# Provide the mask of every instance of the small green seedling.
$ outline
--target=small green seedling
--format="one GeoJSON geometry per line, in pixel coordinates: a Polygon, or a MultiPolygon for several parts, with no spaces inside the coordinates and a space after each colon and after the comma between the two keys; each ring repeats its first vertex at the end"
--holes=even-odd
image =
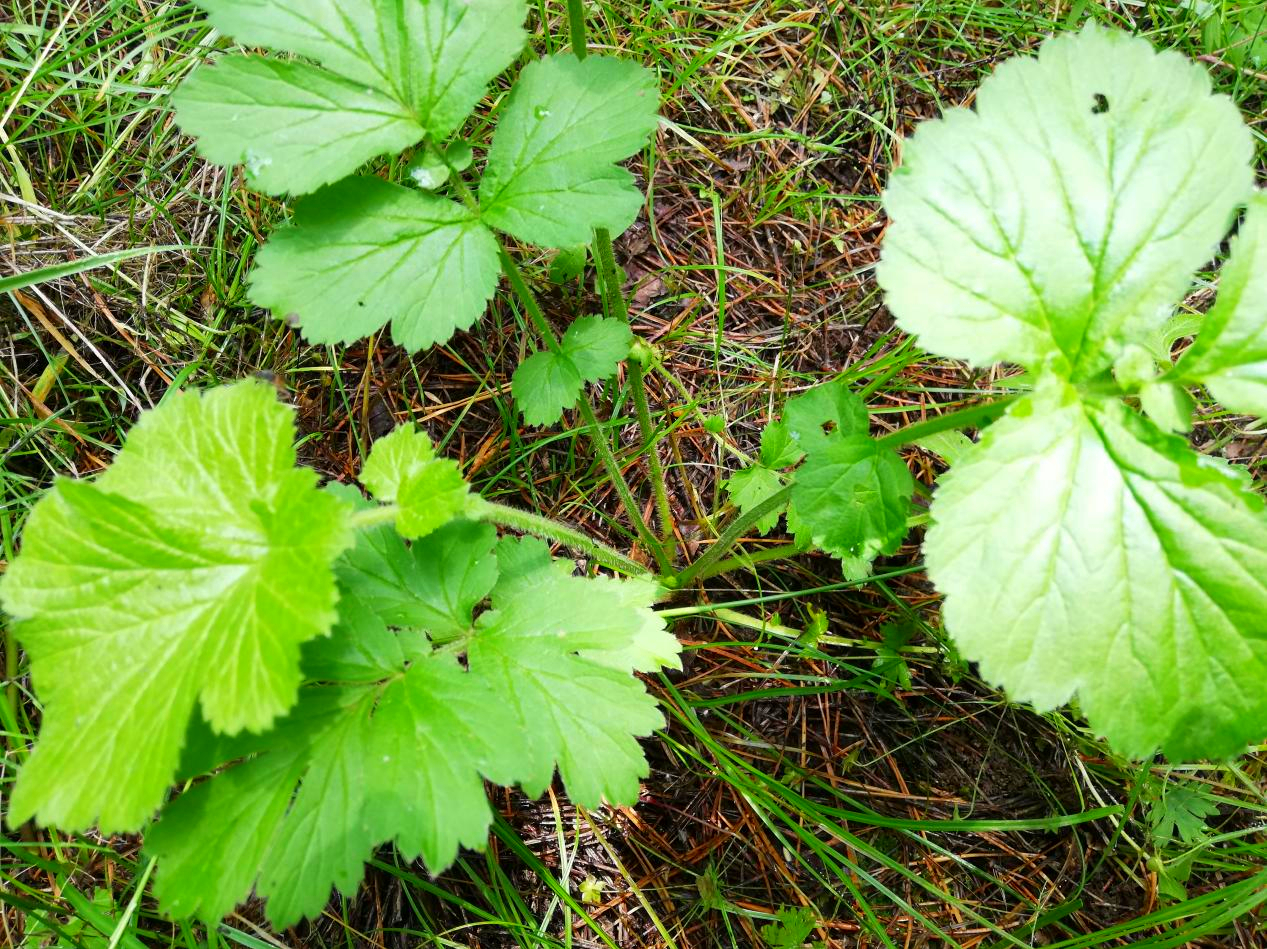
{"type": "Polygon", "coordinates": [[[1230,410],[1267,416],[1267,196],[1254,189],[1252,136],[1231,100],[1212,93],[1206,72],[1174,52],[1155,52],[1145,40],[1093,27],[1048,41],[1037,55],[1007,61],[980,87],[975,110],[956,108],[921,126],[907,142],[883,201],[892,218],[877,275],[898,323],[932,352],[984,367],[1006,360],[1030,369],[1035,386],[953,467],[936,493],[924,551],[929,574],[945,598],[945,624],[965,656],[1014,697],[1049,710],[1076,697],[1091,726],[1125,754],[1143,758],[1161,750],[1174,759],[1233,756],[1267,731],[1267,514],[1245,471],[1194,451],[1175,430],[1186,428],[1186,388],[1201,384],[1230,410]],[[1169,315],[1244,210],[1216,298],[1196,340],[1174,366],[1160,341],[1169,315]],[[1152,419],[1127,403],[1135,396],[1152,419]]]}
{"type": "MultiPolygon", "coordinates": [[[[356,0],[198,0],[215,27],[242,42],[304,57],[300,60],[232,54],[196,71],[172,94],[177,120],[211,162],[244,168],[247,184],[268,194],[300,196],[291,226],[278,229],[258,255],[249,283],[252,301],[294,324],[313,343],[350,343],[390,325],[393,342],[413,352],[442,342],[476,322],[496,290],[507,257],[495,231],[526,243],[571,251],[590,243],[595,229],[619,233],[631,224],[644,201],[630,173],[616,164],[638,151],[659,122],[655,76],[637,64],[608,57],[556,54],[525,65],[496,111],[496,130],[476,186],[468,186],[462,175],[472,161],[471,147],[456,136],[494,79],[520,55],[525,43],[525,0],[417,0],[399,5],[356,0]],[[404,178],[413,188],[355,173],[370,159],[412,149],[404,178]]],[[[553,423],[578,400],[584,382],[608,377],[628,352],[623,323],[594,318],[572,324],[561,351],[551,347],[517,373],[513,392],[529,423],[553,423]]]]}

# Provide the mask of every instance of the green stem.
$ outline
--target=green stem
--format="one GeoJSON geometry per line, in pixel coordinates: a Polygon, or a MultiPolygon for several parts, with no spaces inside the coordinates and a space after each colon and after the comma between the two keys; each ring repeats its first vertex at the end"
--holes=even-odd
{"type": "Polygon", "coordinates": [[[747,530],[769,514],[782,508],[789,500],[791,488],[786,486],[755,507],[736,516],[720,536],[701,557],[673,577],[673,586],[677,588],[684,587],[721,560],[724,554],[732,548],[747,530]]]}
{"type": "Polygon", "coordinates": [[[651,420],[646,390],[646,371],[640,360],[632,359],[629,364],[633,370],[632,390],[638,420],[642,436],[643,450],[647,458],[658,512],[661,542],[666,545],[671,544],[674,533],[672,513],[668,498],[667,486],[663,468],[658,454],[656,432],[651,420]]]}
{"type": "Polygon", "coordinates": [[[544,538],[581,552],[598,563],[628,575],[645,576],[649,571],[644,567],[615,549],[592,539],[585,533],[559,521],[534,513],[493,502],[484,501],[477,509],[476,518],[544,538]]]}
{"type": "Polygon", "coordinates": [[[588,399],[583,398],[578,405],[583,418],[591,433],[592,441],[609,473],[613,484],[626,510],[641,541],[653,555],[661,572],[666,574],[672,571],[672,565],[661,543],[650,529],[614,455],[593,408],[588,399]]]}
{"type": "Polygon", "coordinates": [[[808,546],[796,543],[791,543],[743,553],[738,556],[719,561],[697,575],[699,579],[707,579],[734,571],[749,568],[759,563],[767,563],[794,558],[807,552],[808,546]]]}
{"type": "Polygon", "coordinates": [[[586,55],[586,30],[583,0],[568,0],[569,24],[569,32],[572,51],[578,60],[583,60],[586,55]]]}
{"type": "MultiPolygon", "coordinates": [[[[578,407],[590,432],[591,439],[634,528],[641,541],[654,556],[661,571],[667,573],[672,568],[662,545],[651,530],[646,521],[598,420],[596,412],[586,393],[582,392],[578,407]]],[[[504,246],[498,246],[503,271],[546,345],[552,352],[561,353],[561,345],[540,308],[535,296],[527,284],[518,266],[504,246]]]]}
{"type": "Polygon", "coordinates": [[[627,324],[629,320],[627,303],[622,292],[615,258],[613,241],[609,231],[604,228],[595,228],[593,248],[599,273],[604,298],[614,316],[627,324]]]}
{"type": "Polygon", "coordinates": [[[1002,415],[1009,405],[1019,398],[1021,394],[1010,394],[990,402],[969,406],[906,426],[877,439],[878,444],[891,448],[897,448],[912,444],[931,435],[954,429],[975,428],[1002,415]]]}

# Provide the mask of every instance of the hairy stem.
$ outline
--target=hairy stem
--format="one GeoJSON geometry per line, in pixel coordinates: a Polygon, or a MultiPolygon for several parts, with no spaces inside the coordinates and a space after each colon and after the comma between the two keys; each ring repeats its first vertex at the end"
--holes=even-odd
{"type": "Polygon", "coordinates": [[[399,512],[398,506],[391,504],[356,511],[349,517],[349,525],[355,530],[367,529],[384,524],[389,524],[395,521],[399,512]]]}
{"type": "Polygon", "coordinates": [[[484,501],[477,509],[476,516],[480,519],[553,541],[584,554],[591,559],[612,569],[632,576],[645,576],[649,571],[640,564],[611,547],[593,539],[583,532],[564,523],[541,515],[493,502],[484,501]]]}
{"type": "MultiPolygon", "coordinates": [[[[578,407],[590,432],[591,440],[603,464],[639,538],[655,558],[661,570],[667,573],[671,567],[662,545],[651,530],[646,521],[598,420],[596,411],[587,394],[582,392],[578,407]]],[[[561,351],[560,343],[542,312],[534,294],[528,286],[518,266],[502,245],[499,249],[503,270],[510,282],[512,289],[521,302],[548,348],[557,353],[561,351]]]]}

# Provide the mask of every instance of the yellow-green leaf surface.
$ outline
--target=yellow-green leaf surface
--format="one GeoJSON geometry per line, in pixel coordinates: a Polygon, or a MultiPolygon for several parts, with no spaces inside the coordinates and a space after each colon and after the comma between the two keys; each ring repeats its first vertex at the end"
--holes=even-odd
{"type": "Polygon", "coordinates": [[[331,637],[305,646],[304,667],[311,680],[295,710],[268,735],[199,749],[198,767],[216,772],[179,796],[146,833],[146,852],[158,858],[155,888],[165,912],[216,921],[255,890],[277,929],[318,914],[334,890],[350,896],[376,846],[392,841],[407,860],[421,856],[433,874],[446,869],[462,846],[483,848],[492,815],[482,779],[540,793],[558,768],[577,802],[634,801],[646,765],[634,736],[647,733],[661,722],[656,704],[630,671],[678,667],[679,645],[651,607],[657,590],[650,582],[572,577],[539,540],[502,541],[494,559],[490,526],[457,520],[406,548],[383,527],[368,530],[340,561],[340,619],[331,637]],[[399,623],[422,616],[426,629],[388,628],[381,607],[399,623]],[[494,585],[491,609],[475,622],[471,613],[494,585]],[[420,572],[432,571],[424,582],[399,584],[420,572]],[[444,645],[432,652],[418,632],[444,645]],[[425,618],[444,617],[438,628],[425,618]]]}
{"type": "Polygon", "coordinates": [[[1159,750],[1176,759],[1232,756],[1267,733],[1267,554],[1260,539],[1267,534],[1267,516],[1242,471],[1191,451],[1181,438],[1165,434],[1117,400],[1085,402],[1063,384],[1053,380],[986,430],[981,442],[950,470],[936,493],[925,550],[930,577],[946,597],[944,622],[964,656],[978,662],[984,678],[1006,689],[1011,697],[1047,711],[1076,697],[1093,730],[1124,754],[1146,758],[1159,750]]]}
{"type": "Polygon", "coordinates": [[[419,538],[428,534],[467,512],[472,503],[472,496],[456,462],[436,456],[430,439],[411,424],[402,426],[375,442],[361,472],[361,481],[379,501],[394,503],[397,507],[396,528],[404,537],[419,538]]]}
{"type": "Polygon", "coordinates": [[[1231,410],[1267,417],[1267,193],[1259,192],[1253,197],[1241,227],[1233,240],[1229,259],[1221,271],[1216,302],[1201,325],[1199,334],[1178,365],[1178,373],[1186,379],[1207,385],[1212,395],[1231,410]]]}
{"type": "Polygon", "coordinates": [[[1157,52],[1142,38],[1093,26],[1045,42],[1037,55],[1009,59],[981,84],[974,109],[948,108],[938,120],[924,122],[903,145],[902,166],[892,174],[883,202],[891,219],[877,275],[897,322],[928,350],[983,366],[1005,360],[1085,379],[1109,366],[1127,344],[1149,342],[1190,286],[1193,272],[1210,259],[1252,187],[1253,138],[1230,99],[1212,93],[1207,72],[1174,51],[1157,52]]]}
{"type": "Polygon", "coordinates": [[[188,723],[197,706],[215,731],[229,734],[266,729],[295,703],[300,680],[300,645],[329,631],[335,619],[334,560],[350,542],[347,504],[317,489],[315,473],[295,467],[293,411],[279,403],[271,386],[252,381],[214,390],[176,394],[140,418],[111,468],[93,481],[59,481],[35,507],[23,531],[21,551],[0,583],[0,598],[28,655],[43,714],[37,747],[19,772],[7,818],[14,825],[32,816],[67,830],[84,829],[96,820],[104,831],[137,830],[159,805],[174,776],[188,723]]]}

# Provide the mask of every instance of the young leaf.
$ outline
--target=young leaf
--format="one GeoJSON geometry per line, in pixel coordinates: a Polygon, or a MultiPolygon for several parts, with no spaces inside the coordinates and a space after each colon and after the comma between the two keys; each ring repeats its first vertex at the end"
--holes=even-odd
{"type": "Polygon", "coordinates": [[[44,710],[39,743],[20,771],[7,816],[13,826],[32,816],[67,830],[84,829],[96,819],[106,832],[137,830],[159,805],[175,773],[189,719],[198,703],[213,729],[225,733],[266,729],[295,703],[300,680],[300,644],[329,632],[335,618],[334,560],[351,541],[346,504],[317,488],[313,472],[295,468],[293,412],[277,402],[272,387],[253,381],[201,393],[176,394],[139,420],[111,468],[93,482],[60,481],[34,508],[23,535],[22,550],[0,582],[0,597],[28,654],[44,710]]]}
{"type": "Polygon", "coordinates": [[[308,341],[318,343],[347,343],[377,331],[391,321],[392,339],[412,352],[448,340],[456,331],[472,326],[496,291],[500,270],[496,240],[471,212],[448,199],[368,178],[348,178],[298,202],[292,226],[278,229],[258,255],[249,283],[252,301],[299,325],[308,341]]]}
{"type": "Polygon", "coordinates": [[[780,908],[776,914],[776,921],[761,926],[760,932],[763,940],[770,949],[800,949],[816,927],[817,923],[813,910],[807,907],[793,908],[780,908]]]}
{"type": "Polygon", "coordinates": [[[230,56],[194,71],[171,96],[183,131],[198,139],[198,151],[204,158],[224,166],[243,165],[248,186],[270,194],[303,194],[340,179],[377,155],[399,151],[419,141],[424,131],[405,106],[378,90],[337,76],[309,64],[243,56],[230,56]]]}
{"type": "Polygon", "coordinates": [[[423,537],[466,513],[471,503],[471,492],[454,460],[436,457],[430,438],[409,424],[402,426],[375,442],[362,469],[360,480],[379,501],[395,503],[399,509],[396,519],[396,530],[407,539],[423,537]]]}
{"type": "MultiPolygon", "coordinates": [[[[883,447],[868,434],[869,419],[865,404],[839,379],[816,387],[787,401],[783,421],[788,436],[786,444],[779,430],[772,437],[769,454],[792,458],[802,453],[806,459],[793,475],[788,518],[789,527],[802,544],[815,546],[841,559],[845,574],[855,579],[866,575],[875,556],[895,551],[904,536],[914,482],[901,457],[894,450],[883,447]]],[[[763,455],[767,447],[763,436],[763,455]]]]}
{"type": "Polygon", "coordinates": [[[971,454],[951,469],[936,493],[925,549],[930,578],[945,596],[945,625],[966,657],[978,661],[983,676],[1044,711],[1077,697],[1090,725],[1124,754],[1146,758],[1160,749],[1174,759],[1233,756],[1261,735],[1267,716],[1267,639],[1260,619],[1267,610],[1267,554],[1256,541],[1267,527],[1262,501],[1248,490],[1248,478],[1225,464],[1193,453],[1182,439],[1165,435],[1117,400],[1083,402],[1065,384],[1051,380],[989,428],[971,454]]]}
{"type": "Polygon", "coordinates": [[[596,316],[587,316],[576,320],[563,335],[559,352],[543,351],[532,355],[517,368],[512,381],[512,393],[527,424],[544,425],[559,421],[564,410],[576,404],[585,383],[598,381],[611,376],[629,352],[633,337],[624,321],[596,316]]]}
{"type": "Polygon", "coordinates": [[[1048,363],[1060,374],[1085,379],[1107,367],[1126,343],[1148,343],[1189,285],[1192,273],[1208,260],[1252,186],[1253,137],[1229,98],[1212,95],[1204,70],[1171,51],[1156,53],[1146,40],[1090,25],[1078,34],[1057,36],[1043,45],[1038,55],[1004,62],[980,87],[976,109],[951,108],[938,120],[923,123],[903,148],[903,166],[893,174],[883,200],[891,219],[877,276],[896,321],[931,351],[983,366],[1006,360],[1037,368],[1048,363]]]}
{"type": "Polygon", "coordinates": [[[643,201],[629,172],[615,165],[637,152],[657,125],[658,97],[654,75],[635,63],[594,55],[580,61],[566,53],[532,62],[522,71],[498,124],[479,191],[482,218],[489,224],[525,241],[548,247],[563,248],[589,243],[593,228],[622,232],[634,220],[643,201]]]}
{"type": "Polygon", "coordinates": [[[1166,841],[1177,840],[1187,845],[1197,844],[1210,834],[1206,819],[1218,814],[1219,803],[1216,797],[1199,785],[1192,787],[1178,785],[1166,788],[1149,805],[1149,819],[1155,836],[1166,841]]]}
{"type": "Polygon", "coordinates": [[[847,561],[868,563],[878,555],[894,553],[905,535],[914,482],[901,456],[865,434],[833,437],[826,444],[808,452],[805,463],[795,472],[790,501],[797,514],[797,539],[847,561]]]}
{"type": "MultiPolygon", "coordinates": [[[[785,479],[783,475],[761,463],[757,463],[733,473],[723,484],[729,500],[743,514],[760,506],[785,487],[785,479]]],[[[785,509],[775,509],[762,517],[755,525],[758,532],[763,535],[774,529],[785,509]]]]}
{"type": "Polygon", "coordinates": [[[525,42],[523,0],[434,0],[400,5],[369,0],[199,0],[214,26],[244,43],[294,53],[323,64],[325,70],[303,64],[232,57],[215,67],[198,69],[173,95],[178,120],[184,129],[200,138],[199,147],[207,158],[223,164],[246,163],[249,183],[270,193],[303,193],[347,175],[374,155],[407,147],[426,135],[440,141],[456,129],[479,101],[489,81],[511,63],[525,42]]]}
{"type": "MultiPolygon", "coordinates": [[[[804,452],[796,442],[786,420],[767,424],[761,434],[759,457],[761,464],[770,469],[782,469],[796,464],[804,458],[804,452]]],[[[861,430],[866,431],[865,407],[863,407],[864,416],[861,425],[861,430]]],[[[855,410],[848,410],[853,420],[851,424],[856,421],[855,410]]],[[[801,415],[802,421],[806,417],[801,415]]]]}
{"type": "Polygon", "coordinates": [[[1267,192],[1258,192],[1251,201],[1238,235],[1233,239],[1229,258],[1221,273],[1217,299],[1204,321],[1198,338],[1180,360],[1175,372],[1189,380],[1206,384],[1214,397],[1232,410],[1267,417],[1267,247],[1267,192]]]}

